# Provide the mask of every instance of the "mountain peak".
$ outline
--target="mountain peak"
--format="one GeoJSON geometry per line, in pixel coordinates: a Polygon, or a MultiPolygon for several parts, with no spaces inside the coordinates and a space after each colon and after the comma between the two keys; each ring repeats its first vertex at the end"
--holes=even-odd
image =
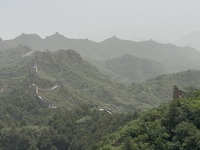
{"type": "Polygon", "coordinates": [[[109,38],[104,40],[103,42],[108,41],[114,42],[120,40],[119,38],[114,35],[115,36],[113,36],[109,38]]]}
{"type": "Polygon", "coordinates": [[[145,44],[156,45],[160,44],[158,45],[162,44],[161,45],[163,44],[157,42],[152,39],[145,41],[141,41],[138,43],[145,44]]]}
{"type": "Polygon", "coordinates": [[[113,39],[117,38],[115,35],[111,38],[115,38],[113,39]]]}
{"type": "Polygon", "coordinates": [[[39,35],[35,34],[28,34],[22,33],[22,34],[16,37],[15,39],[28,39],[26,38],[35,39],[39,39],[37,38],[41,39],[41,37],[39,35]]]}
{"type": "Polygon", "coordinates": [[[62,35],[58,32],[56,32],[52,35],[48,36],[46,36],[46,39],[50,38],[59,39],[59,40],[62,39],[66,39],[66,37],[62,35]]]}
{"type": "Polygon", "coordinates": [[[115,36],[113,36],[109,39],[118,40],[120,39],[118,37],[114,35],[115,36]]]}

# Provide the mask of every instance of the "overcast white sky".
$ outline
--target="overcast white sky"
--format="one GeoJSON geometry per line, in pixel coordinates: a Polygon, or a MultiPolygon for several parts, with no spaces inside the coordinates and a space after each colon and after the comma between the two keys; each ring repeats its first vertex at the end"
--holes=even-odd
{"type": "Polygon", "coordinates": [[[63,35],[70,38],[88,38],[95,41],[100,41],[105,39],[114,35],[122,39],[147,38],[166,40],[173,40],[178,39],[191,32],[200,30],[200,0],[0,0],[0,36],[4,39],[11,39],[23,33],[35,33],[43,37],[58,32],[63,35]]]}

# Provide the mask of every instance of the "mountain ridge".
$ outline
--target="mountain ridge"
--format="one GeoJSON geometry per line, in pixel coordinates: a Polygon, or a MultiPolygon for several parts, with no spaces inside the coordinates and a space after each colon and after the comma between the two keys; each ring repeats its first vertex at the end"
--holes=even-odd
{"type": "Polygon", "coordinates": [[[106,60],[105,63],[105,68],[110,71],[116,74],[117,75],[121,76],[121,78],[128,79],[128,82],[136,82],[136,83],[140,82],[145,81],[156,76],[167,73],[164,66],[160,63],[153,60],[148,59],[144,58],[140,58],[130,55],[127,54],[113,59],[106,60]]]}
{"type": "Polygon", "coordinates": [[[200,31],[196,31],[192,32],[188,34],[182,38],[172,43],[176,44],[174,45],[183,46],[191,46],[198,50],[199,52],[200,50],[200,43],[199,45],[200,41],[200,31]]]}
{"type": "Polygon", "coordinates": [[[185,46],[187,47],[179,47],[172,44],[164,44],[156,42],[152,40],[139,42],[136,42],[128,40],[124,40],[120,39],[115,36],[111,37],[101,42],[96,42],[86,39],[71,39],[66,37],[58,33],[56,33],[43,39],[39,36],[35,34],[23,34],[11,40],[0,41],[0,49],[6,49],[1,45],[6,45],[7,48],[11,48],[16,47],[20,45],[25,45],[29,47],[34,50],[40,50],[44,51],[46,50],[55,51],[59,49],[73,49],[77,51],[82,57],[94,60],[99,60],[104,61],[104,60],[122,56],[126,54],[132,55],[136,57],[149,59],[160,62],[163,66],[164,65],[168,72],[175,72],[182,71],[190,69],[200,69],[200,52],[191,47],[185,46]]]}

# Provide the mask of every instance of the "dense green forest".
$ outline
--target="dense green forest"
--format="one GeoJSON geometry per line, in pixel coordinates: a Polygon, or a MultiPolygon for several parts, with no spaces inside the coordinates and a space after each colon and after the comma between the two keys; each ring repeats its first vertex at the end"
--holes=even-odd
{"type": "Polygon", "coordinates": [[[69,110],[65,108],[50,109],[42,108],[38,103],[34,94],[23,86],[12,86],[12,89],[0,93],[0,118],[0,148],[5,150],[18,149],[22,150],[25,149],[72,149],[76,150],[81,149],[91,150],[102,149],[116,149],[120,150],[133,149],[169,149],[173,150],[178,149],[186,149],[188,150],[200,148],[200,132],[199,128],[200,124],[200,91],[191,91],[187,95],[186,99],[179,99],[171,101],[169,104],[164,104],[159,107],[141,113],[135,112],[124,114],[115,113],[112,115],[104,111],[96,110],[93,106],[85,104],[81,104],[73,109],[69,110]]]}
{"type": "Polygon", "coordinates": [[[140,84],[134,83],[126,84],[120,83],[105,75],[84,59],[74,50],[61,50],[54,52],[47,51],[43,52],[38,51],[34,52],[28,47],[20,45],[19,47],[6,50],[0,52],[0,138],[0,149],[5,150],[27,150],[48,149],[57,150],[70,149],[68,150],[125,149],[161,149],[165,147],[167,149],[177,149],[177,147],[184,149],[191,149],[195,148],[199,149],[199,95],[198,91],[187,94],[188,99],[180,100],[174,100],[168,104],[164,104],[158,107],[163,102],[168,103],[172,98],[172,88],[175,83],[187,92],[189,92],[200,84],[200,71],[187,70],[187,71],[169,75],[161,75],[140,84]]]}
{"type": "Polygon", "coordinates": [[[12,149],[21,150],[34,150],[41,149],[41,150],[52,149],[53,150],[58,149],[62,150],[67,149],[75,150],[82,149],[88,149],[92,144],[97,143],[106,135],[115,131],[122,125],[134,118],[135,116],[131,114],[127,115],[119,114],[114,114],[112,115],[106,112],[102,111],[102,112],[95,109],[89,105],[80,105],[72,110],[67,110],[64,108],[54,109],[50,109],[42,108],[37,102],[35,97],[32,93],[28,92],[24,93],[22,88],[16,88],[11,91],[0,95],[0,149],[5,150],[14,150],[12,149]]]}
{"type": "MultiPolygon", "coordinates": [[[[71,110],[69,110],[63,107],[60,107],[56,109],[52,109],[42,108],[38,103],[36,97],[30,90],[23,86],[14,86],[10,85],[11,89],[0,93],[0,114],[1,119],[0,124],[0,149],[10,150],[13,149],[25,150],[30,149],[87,149],[94,143],[99,142],[102,137],[117,130],[122,124],[124,124],[134,118],[134,115],[113,114],[113,115],[103,111],[103,112],[96,110],[92,105],[80,104],[71,110]]],[[[18,85],[20,83],[15,83],[18,85]]]]}
{"type": "Polygon", "coordinates": [[[172,101],[168,104],[162,105],[161,106],[139,114],[139,117],[128,123],[118,131],[110,135],[98,144],[94,145],[95,149],[106,150],[153,150],[157,149],[162,150],[200,150],[200,91],[195,91],[190,93],[186,99],[177,99],[172,101]]]}

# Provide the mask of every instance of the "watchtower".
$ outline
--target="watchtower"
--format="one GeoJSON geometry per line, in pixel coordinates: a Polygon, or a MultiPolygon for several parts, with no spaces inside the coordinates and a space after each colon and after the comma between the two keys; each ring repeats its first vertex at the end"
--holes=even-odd
{"type": "Polygon", "coordinates": [[[173,89],[173,100],[178,99],[183,97],[185,92],[181,90],[179,90],[179,89],[176,84],[175,86],[174,84],[173,89]]]}

